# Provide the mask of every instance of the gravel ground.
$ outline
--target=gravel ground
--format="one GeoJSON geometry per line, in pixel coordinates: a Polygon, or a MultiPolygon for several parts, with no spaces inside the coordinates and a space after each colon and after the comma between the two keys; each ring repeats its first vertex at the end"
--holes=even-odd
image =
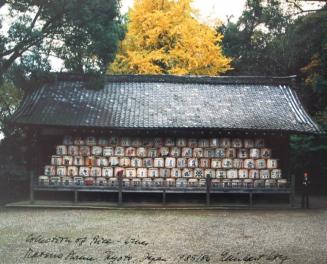
{"type": "Polygon", "coordinates": [[[197,211],[155,210],[28,210],[2,209],[0,213],[0,263],[8,264],[15,263],[169,263],[304,263],[327,264],[327,210],[229,210],[209,211],[203,210],[197,211]]]}

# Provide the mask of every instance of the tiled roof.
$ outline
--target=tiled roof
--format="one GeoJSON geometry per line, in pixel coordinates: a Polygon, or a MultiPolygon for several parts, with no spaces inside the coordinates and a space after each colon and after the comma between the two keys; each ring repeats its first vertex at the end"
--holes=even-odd
{"type": "Polygon", "coordinates": [[[267,130],[313,133],[320,132],[319,128],[306,113],[295,92],[288,83],[288,79],[279,78],[245,77],[198,77],[164,76],[118,75],[114,76],[107,76],[102,89],[95,90],[85,88],[85,78],[81,76],[67,76],[45,84],[25,97],[19,108],[13,116],[12,121],[17,124],[81,127],[122,128],[205,128],[232,129],[267,130]]]}

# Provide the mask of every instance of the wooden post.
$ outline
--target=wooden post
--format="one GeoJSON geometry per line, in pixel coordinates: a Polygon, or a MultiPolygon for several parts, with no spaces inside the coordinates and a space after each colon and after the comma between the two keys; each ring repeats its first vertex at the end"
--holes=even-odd
{"type": "Polygon", "coordinates": [[[163,185],[164,189],[163,187],[162,198],[162,203],[165,204],[166,204],[166,180],[164,177],[163,185]]]}
{"type": "Polygon", "coordinates": [[[76,190],[74,190],[74,203],[77,203],[78,201],[78,191],[76,190]]]}
{"type": "Polygon", "coordinates": [[[252,208],[253,206],[253,193],[251,192],[249,192],[249,207],[252,208]]]}
{"type": "Polygon", "coordinates": [[[289,199],[290,205],[291,208],[295,206],[295,176],[293,172],[291,175],[291,190],[289,199]]]}
{"type": "Polygon", "coordinates": [[[207,175],[206,178],[206,205],[209,206],[210,206],[210,199],[211,183],[211,179],[210,175],[207,175]]]}
{"type": "Polygon", "coordinates": [[[34,173],[31,169],[30,174],[30,203],[33,204],[34,204],[34,173]]]}
{"type": "Polygon", "coordinates": [[[122,185],[123,178],[122,171],[119,171],[117,175],[118,177],[118,205],[121,206],[122,206],[123,199],[122,195],[122,191],[123,183],[122,185]]]}

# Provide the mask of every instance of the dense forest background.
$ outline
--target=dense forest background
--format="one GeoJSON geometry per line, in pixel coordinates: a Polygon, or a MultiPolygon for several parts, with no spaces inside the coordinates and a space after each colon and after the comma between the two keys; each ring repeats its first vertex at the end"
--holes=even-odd
{"type": "MultiPolygon", "coordinates": [[[[77,73],[91,73],[100,76],[107,73],[121,72],[126,65],[117,59],[129,48],[133,48],[130,41],[133,37],[129,35],[129,15],[120,15],[120,0],[69,0],[46,1],[26,0],[0,0],[0,73],[0,130],[3,138],[0,142],[0,177],[2,194],[19,193],[27,189],[28,179],[25,168],[26,164],[22,133],[19,129],[14,129],[6,121],[12,115],[24,94],[37,87],[39,80],[46,77],[52,69],[51,65],[54,58],[62,60],[66,71],[77,73]],[[124,43],[125,37],[130,42],[124,43]],[[116,67],[113,72],[111,64],[116,67]]],[[[205,29],[217,46],[211,49],[217,51],[217,61],[212,60],[212,68],[183,70],[176,58],[155,57],[156,69],[161,69],[163,73],[170,73],[177,69],[176,73],[188,74],[207,73],[214,75],[213,68],[223,75],[272,75],[277,76],[298,75],[298,92],[310,115],[315,119],[322,129],[327,130],[327,2],[322,0],[320,7],[313,10],[304,9],[301,4],[304,1],[260,0],[247,0],[241,17],[235,23],[231,19],[210,29],[205,25],[196,25],[191,16],[191,10],[180,12],[181,16],[180,21],[188,22],[182,30],[186,42],[193,46],[188,31],[195,27],[205,29]]],[[[313,135],[311,136],[292,136],[292,168],[300,182],[303,172],[308,171],[312,177],[313,186],[316,193],[327,193],[327,135],[313,135]]],[[[160,36],[161,40],[143,48],[160,49],[165,48],[167,44],[166,40],[177,39],[170,34],[177,26],[171,21],[171,31],[164,30],[160,36]]],[[[186,54],[184,60],[188,60],[193,56],[186,54]]],[[[184,0],[180,1],[186,5],[191,1],[184,0]]],[[[132,52],[144,52],[137,49],[132,52]]],[[[165,0],[168,4],[172,0],[165,0]]],[[[180,19],[174,15],[173,19],[180,19]]]]}

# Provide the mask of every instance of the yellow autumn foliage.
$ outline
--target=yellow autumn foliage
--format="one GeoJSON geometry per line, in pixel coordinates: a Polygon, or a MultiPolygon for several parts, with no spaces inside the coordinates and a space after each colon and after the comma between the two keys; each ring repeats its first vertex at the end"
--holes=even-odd
{"type": "Polygon", "coordinates": [[[134,6],[129,15],[129,19],[128,30],[125,39],[122,41],[120,50],[116,56],[115,61],[109,66],[108,73],[149,74],[172,74],[183,75],[187,74],[202,75],[218,75],[225,72],[230,69],[230,59],[222,55],[221,42],[223,36],[208,26],[199,22],[195,17],[195,11],[191,6],[191,0],[135,0],[134,6]]]}

